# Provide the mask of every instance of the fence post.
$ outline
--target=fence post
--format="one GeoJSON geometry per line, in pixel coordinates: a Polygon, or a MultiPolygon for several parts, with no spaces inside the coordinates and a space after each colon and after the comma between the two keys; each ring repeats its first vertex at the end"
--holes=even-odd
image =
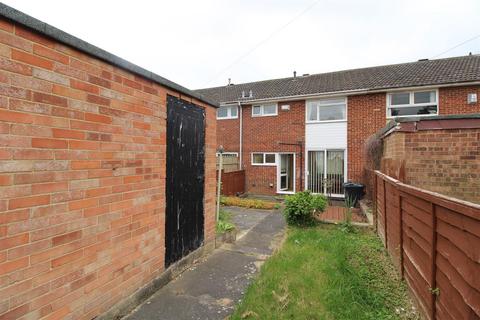
{"type": "Polygon", "coordinates": [[[431,208],[432,214],[431,212],[432,222],[432,245],[431,258],[432,256],[431,263],[431,303],[431,319],[434,320],[436,317],[436,301],[438,292],[436,286],[436,277],[437,269],[436,265],[437,245],[437,226],[436,209],[436,205],[431,201],[431,208]]]}
{"type": "Polygon", "coordinates": [[[386,182],[384,178],[385,177],[382,177],[383,185],[383,206],[384,224],[384,233],[385,243],[385,247],[387,250],[388,252],[388,247],[387,228],[387,214],[386,210],[387,206],[386,203],[387,199],[386,190],[386,182]]]}
{"type": "Polygon", "coordinates": [[[375,233],[378,234],[378,220],[377,201],[377,196],[378,198],[377,191],[377,175],[376,171],[373,170],[374,179],[373,192],[373,216],[375,228],[375,233]]]}

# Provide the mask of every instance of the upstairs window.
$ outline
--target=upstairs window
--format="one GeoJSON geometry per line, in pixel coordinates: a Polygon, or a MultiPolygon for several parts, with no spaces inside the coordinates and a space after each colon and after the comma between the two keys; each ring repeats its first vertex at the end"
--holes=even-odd
{"type": "Polygon", "coordinates": [[[217,119],[234,119],[238,118],[238,106],[234,105],[235,106],[222,106],[217,109],[217,119]]]}
{"type": "Polygon", "coordinates": [[[252,106],[252,117],[271,116],[276,116],[278,113],[277,104],[276,103],[272,104],[256,105],[252,106]]]}
{"type": "Polygon", "coordinates": [[[318,122],[341,121],[346,121],[346,99],[341,99],[323,100],[307,101],[307,122],[318,122]]]}
{"type": "Polygon", "coordinates": [[[424,91],[389,93],[387,96],[387,117],[403,117],[408,116],[431,115],[437,115],[438,113],[437,90],[431,90],[429,91],[424,91]]]}
{"type": "Polygon", "coordinates": [[[274,153],[252,153],[252,165],[276,165],[276,154],[274,153]]]}

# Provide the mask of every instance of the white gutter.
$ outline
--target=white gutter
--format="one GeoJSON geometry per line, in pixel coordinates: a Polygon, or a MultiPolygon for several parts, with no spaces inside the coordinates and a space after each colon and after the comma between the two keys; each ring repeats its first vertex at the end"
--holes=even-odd
{"type": "Polygon", "coordinates": [[[242,100],[238,100],[227,102],[222,102],[221,105],[227,105],[237,103],[245,105],[246,104],[250,104],[258,102],[275,102],[296,100],[303,99],[313,99],[318,98],[343,96],[377,93],[391,92],[400,91],[411,90],[437,88],[450,87],[467,86],[480,85],[480,81],[473,82],[465,82],[445,84],[433,85],[418,86],[402,87],[394,88],[372,89],[366,89],[348,90],[320,93],[299,95],[276,97],[260,99],[242,100]]]}

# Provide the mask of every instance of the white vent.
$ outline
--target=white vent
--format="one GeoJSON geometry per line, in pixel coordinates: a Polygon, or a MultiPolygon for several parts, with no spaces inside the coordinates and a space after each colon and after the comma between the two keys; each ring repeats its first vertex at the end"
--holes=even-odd
{"type": "Polygon", "coordinates": [[[281,108],[281,110],[287,111],[290,110],[290,105],[282,105],[281,108]]]}
{"type": "Polygon", "coordinates": [[[475,93],[469,93],[467,96],[467,100],[468,104],[473,104],[477,103],[477,94],[475,93]]]}

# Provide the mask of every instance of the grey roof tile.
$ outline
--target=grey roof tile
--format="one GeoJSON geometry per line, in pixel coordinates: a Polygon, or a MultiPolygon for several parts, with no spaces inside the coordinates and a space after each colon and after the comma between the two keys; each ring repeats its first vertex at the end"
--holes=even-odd
{"type": "Polygon", "coordinates": [[[301,76],[269,80],[196,90],[194,91],[220,103],[225,102],[274,98],[331,93],[350,91],[377,90],[430,85],[438,85],[476,81],[480,81],[480,55],[470,55],[466,56],[381,66],[301,76]],[[242,90],[247,94],[252,90],[253,98],[242,98],[242,90]]]}

